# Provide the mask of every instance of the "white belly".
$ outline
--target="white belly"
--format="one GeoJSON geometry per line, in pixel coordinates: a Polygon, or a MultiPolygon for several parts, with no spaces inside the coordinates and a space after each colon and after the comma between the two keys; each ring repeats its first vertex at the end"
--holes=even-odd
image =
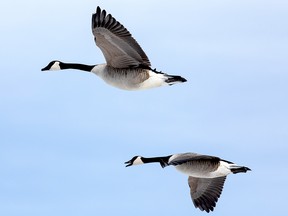
{"type": "Polygon", "coordinates": [[[150,77],[142,83],[139,85],[139,89],[146,89],[158,87],[163,86],[168,86],[168,83],[165,82],[166,78],[167,79],[164,75],[164,74],[155,73],[151,71],[150,70],[149,75],[150,77]]]}
{"type": "Polygon", "coordinates": [[[229,168],[229,164],[225,162],[221,161],[220,160],[220,165],[217,169],[217,170],[211,172],[207,171],[204,169],[193,169],[193,167],[190,167],[186,165],[185,164],[176,166],[175,168],[179,171],[189,176],[200,178],[214,178],[224,176],[226,176],[231,173],[230,169],[229,168]]]}

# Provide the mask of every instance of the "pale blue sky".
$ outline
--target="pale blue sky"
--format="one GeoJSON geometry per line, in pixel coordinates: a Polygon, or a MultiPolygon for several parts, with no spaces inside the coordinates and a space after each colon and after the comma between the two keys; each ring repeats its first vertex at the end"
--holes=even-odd
{"type": "Polygon", "coordinates": [[[202,1],[182,0],[175,1],[157,0],[134,1],[130,0],[81,1],[53,0],[43,2],[29,0],[25,1],[0,1],[1,49],[0,114],[0,216],[38,216],[147,215],[203,215],[207,214],[195,209],[190,199],[187,177],[170,167],[163,169],[157,164],[125,168],[124,163],[135,155],[150,156],[159,156],[183,152],[195,152],[213,155],[250,167],[253,171],[248,173],[228,176],[223,192],[215,210],[211,215],[284,215],[287,198],[288,130],[288,27],[288,2],[283,0],[202,1]],[[149,57],[153,67],[171,74],[177,74],[187,78],[188,82],[174,86],[136,92],[123,91],[109,86],[93,74],[76,71],[40,72],[42,68],[51,60],[57,59],[65,61],[91,64],[104,63],[104,57],[94,43],[90,25],[91,15],[98,5],[116,18],[130,31],[149,57]]]}

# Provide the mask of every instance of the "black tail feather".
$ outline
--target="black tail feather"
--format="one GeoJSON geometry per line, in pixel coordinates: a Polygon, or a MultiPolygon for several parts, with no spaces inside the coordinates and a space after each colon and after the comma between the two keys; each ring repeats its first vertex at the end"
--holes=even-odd
{"type": "Polygon", "coordinates": [[[155,69],[149,68],[151,70],[156,73],[157,73],[161,74],[166,75],[164,76],[168,78],[164,81],[170,85],[172,85],[178,82],[185,82],[188,81],[184,78],[180,76],[176,75],[169,75],[165,73],[164,73],[161,71],[157,71],[156,67],[155,69]]]}
{"type": "Polygon", "coordinates": [[[172,85],[176,83],[177,82],[184,82],[188,81],[184,78],[180,76],[171,76],[169,75],[168,79],[164,82],[169,83],[167,84],[172,85]]]}
{"type": "Polygon", "coordinates": [[[234,174],[241,173],[246,173],[247,171],[251,171],[251,169],[247,167],[242,166],[244,167],[231,168],[231,172],[234,174]]]}

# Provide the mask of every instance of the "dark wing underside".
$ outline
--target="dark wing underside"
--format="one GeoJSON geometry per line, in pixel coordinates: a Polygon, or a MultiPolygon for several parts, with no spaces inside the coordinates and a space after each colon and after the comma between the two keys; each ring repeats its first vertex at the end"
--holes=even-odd
{"type": "Polygon", "coordinates": [[[106,60],[107,65],[111,66],[115,68],[128,68],[135,67],[150,68],[151,64],[148,58],[140,46],[127,29],[121,24],[110,14],[106,15],[106,11],[104,10],[101,11],[100,7],[97,7],[96,13],[92,15],[92,31],[94,35],[96,44],[101,50],[106,60]]]}
{"type": "Polygon", "coordinates": [[[213,211],[217,201],[221,194],[226,177],[226,176],[222,177],[212,178],[197,178],[189,176],[188,181],[188,182],[190,189],[190,193],[194,206],[199,209],[206,212],[213,211]]]}

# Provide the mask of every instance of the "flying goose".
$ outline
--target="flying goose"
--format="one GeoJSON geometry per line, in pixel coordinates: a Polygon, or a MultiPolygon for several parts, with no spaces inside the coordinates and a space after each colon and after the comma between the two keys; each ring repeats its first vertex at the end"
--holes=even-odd
{"type": "Polygon", "coordinates": [[[106,83],[124,90],[138,90],[176,84],[174,83],[186,82],[186,79],[180,76],[169,75],[151,68],[150,61],[142,49],[137,42],[132,36],[129,31],[110,14],[107,15],[105,10],[101,10],[99,6],[98,6],[95,14],[92,15],[92,30],[96,44],[101,50],[106,60],[106,64],[90,65],[71,63],[66,63],[59,61],[53,61],[43,68],[42,71],[51,70],[76,69],[91,72],[97,75],[105,81],[106,83]]]}
{"type": "Polygon", "coordinates": [[[223,160],[218,157],[198,154],[196,153],[183,153],[181,154],[175,154],[167,156],[161,157],[155,157],[147,158],[139,156],[135,156],[130,160],[126,162],[125,161],[126,167],[134,165],[149,163],[159,163],[163,168],[167,166],[172,165],[179,171],[189,176],[188,178],[188,182],[190,189],[190,193],[194,206],[199,209],[206,212],[213,211],[217,201],[221,194],[226,177],[228,174],[233,173],[233,174],[250,171],[248,167],[243,166],[239,166],[229,161],[223,160]]]}

